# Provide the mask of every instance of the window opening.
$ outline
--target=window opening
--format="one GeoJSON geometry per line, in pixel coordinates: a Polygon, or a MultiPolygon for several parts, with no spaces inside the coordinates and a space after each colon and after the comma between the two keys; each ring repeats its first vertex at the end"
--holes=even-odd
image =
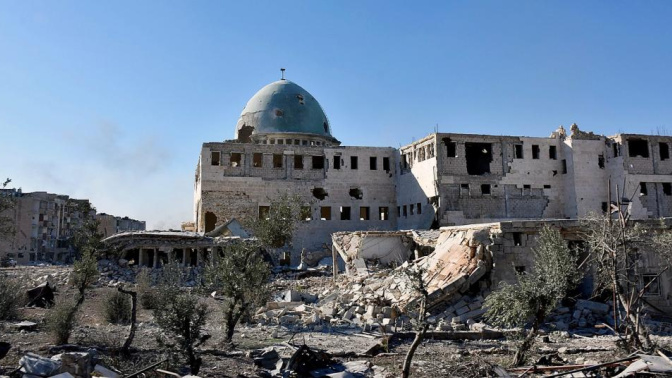
{"type": "Polygon", "coordinates": [[[253,167],[263,167],[263,154],[261,153],[254,153],[253,156],[253,167]]]}
{"type": "Polygon", "coordinates": [[[601,155],[598,155],[598,166],[600,169],[604,169],[605,167],[605,159],[603,154],[599,154],[601,155]]]}
{"type": "Polygon", "coordinates": [[[558,159],[557,158],[557,147],[555,146],[549,146],[549,159],[554,160],[558,159]]]}
{"type": "Polygon", "coordinates": [[[628,139],[628,145],[629,157],[638,157],[647,158],[649,157],[648,144],[647,140],[641,139],[628,139]]]}
{"type": "Polygon", "coordinates": [[[360,207],[360,214],[359,219],[362,220],[370,220],[370,208],[368,207],[360,207]]]}
{"type": "Polygon", "coordinates": [[[324,169],[324,156],[312,156],[312,169],[324,169]]]}
{"type": "Polygon", "coordinates": [[[661,295],[660,285],[659,280],[659,276],[656,274],[642,274],[642,289],[644,289],[644,296],[657,296],[661,295]]]}
{"type": "Polygon", "coordinates": [[[334,156],[333,161],[333,168],[338,170],[339,169],[341,168],[341,160],[340,156],[334,156]]]}
{"type": "Polygon", "coordinates": [[[660,144],[659,142],[660,158],[662,160],[668,160],[670,157],[669,149],[669,145],[667,143],[661,142],[660,144]]]}
{"type": "Polygon", "coordinates": [[[361,200],[363,197],[363,193],[361,189],[359,188],[352,188],[349,190],[349,194],[351,198],[361,200]]]}
{"type": "Polygon", "coordinates": [[[643,196],[648,195],[647,185],[646,182],[640,182],[640,195],[643,196]]]}
{"type": "Polygon", "coordinates": [[[281,154],[273,154],[273,168],[282,168],[283,166],[283,155],[281,154]]]}
{"type": "Polygon", "coordinates": [[[532,145],[532,158],[535,159],[539,159],[540,152],[540,148],[539,145],[532,145]]]}
{"type": "Polygon", "coordinates": [[[220,152],[218,151],[212,151],[211,154],[211,165],[215,166],[219,166],[220,164],[220,152]]]}
{"type": "Polygon", "coordinates": [[[672,195],[672,184],[670,183],[662,183],[663,190],[664,194],[668,196],[672,195]]]}
{"type": "Polygon", "coordinates": [[[379,220],[388,220],[389,218],[389,208],[387,207],[379,207],[379,220]]]}
{"type": "Polygon", "coordinates": [[[522,244],[522,232],[513,232],[513,242],[515,246],[521,246],[522,244]]]}
{"type": "Polygon", "coordinates": [[[356,156],[351,156],[350,159],[350,168],[354,170],[358,169],[358,157],[356,156]]]}
{"type": "Polygon", "coordinates": [[[300,212],[300,219],[304,221],[308,221],[312,220],[312,214],[311,207],[309,206],[302,206],[300,212]]]}
{"type": "Polygon", "coordinates": [[[490,173],[490,163],[492,160],[492,149],[490,143],[465,143],[465,152],[467,163],[467,173],[470,175],[482,175],[490,173]]]}
{"type": "Polygon", "coordinates": [[[231,153],[230,160],[230,166],[233,167],[240,167],[241,165],[242,157],[241,153],[231,153]]]}
{"type": "Polygon", "coordinates": [[[446,147],[447,155],[447,157],[457,157],[457,153],[456,152],[457,148],[457,144],[449,138],[443,138],[443,142],[446,147]]]}
{"type": "Polygon", "coordinates": [[[521,144],[515,144],[514,146],[515,154],[515,158],[518,159],[523,159],[523,145],[521,144]]]}
{"type": "Polygon", "coordinates": [[[404,218],[405,217],[407,217],[408,216],[407,205],[403,205],[402,208],[404,218]]]}
{"type": "Polygon", "coordinates": [[[322,220],[331,220],[331,207],[321,207],[320,212],[321,221],[322,220]]]}
{"type": "Polygon", "coordinates": [[[270,206],[259,206],[258,211],[258,216],[260,220],[264,220],[269,219],[270,211],[270,206]]]}
{"type": "Polygon", "coordinates": [[[422,212],[421,203],[417,203],[417,214],[421,214],[422,212]]]}
{"type": "Polygon", "coordinates": [[[567,164],[566,159],[563,159],[562,162],[562,174],[567,174],[567,164]]]}
{"type": "Polygon", "coordinates": [[[377,170],[377,157],[370,157],[370,170],[377,170]]]}
{"type": "Polygon", "coordinates": [[[303,165],[303,155],[294,155],[294,169],[298,169],[300,170],[304,168],[303,165]]]}
{"type": "Polygon", "coordinates": [[[390,170],[390,161],[388,157],[384,157],[383,160],[383,170],[385,170],[387,172],[391,171],[390,170]]]}
{"type": "Polygon", "coordinates": [[[409,206],[410,210],[410,215],[414,215],[415,213],[415,208],[414,204],[410,204],[409,206]]]}
{"type": "Polygon", "coordinates": [[[481,191],[483,195],[490,195],[491,193],[491,185],[489,184],[481,184],[481,191]]]}
{"type": "Polygon", "coordinates": [[[349,207],[340,207],[340,219],[343,220],[350,220],[351,218],[351,208],[349,207]]]}

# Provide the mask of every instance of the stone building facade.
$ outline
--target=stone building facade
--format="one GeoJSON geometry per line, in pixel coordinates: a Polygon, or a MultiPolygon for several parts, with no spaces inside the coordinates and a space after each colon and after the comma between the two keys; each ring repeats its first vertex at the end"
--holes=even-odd
{"type": "Polygon", "coordinates": [[[96,214],[96,218],[99,222],[98,230],[103,237],[108,237],[117,233],[133,231],[144,231],[146,228],[146,222],[133,219],[125,216],[125,217],[116,216],[104,213],[96,214]]]}
{"type": "Polygon", "coordinates": [[[270,199],[281,193],[299,194],[308,214],[302,221],[294,241],[295,250],[318,249],[330,241],[330,234],[340,231],[425,229],[464,224],[531,219],[577,219],[594,212],[606,211],[608,200],[627,202],[635,219],[672,216],[672,160],[670,156],[671,137],[624,134],[608,137],[582,131],[574,124],[568,132],[561,127],[546,138],[442,133],[435,133],[402,148],[343,146],[331,133],[332,129],[319,103],[303,88],[287,80],[281,80],[265,86],[249,100],[237,124],[234,140],[204,143],[197,163],[194,187],[194,230],[204,233],[233,218],[243,220],[259,216],[268,209],[270,199]],[[606,192],[611,179],[611,195],[606,192]]]}

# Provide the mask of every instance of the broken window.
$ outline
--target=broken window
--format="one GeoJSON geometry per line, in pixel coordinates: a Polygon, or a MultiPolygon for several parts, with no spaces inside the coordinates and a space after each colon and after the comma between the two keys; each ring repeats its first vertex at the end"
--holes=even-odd
{"type": "Polygon", "coordinates": [[[320,210],[320,214],[321,220],[331,220],[331,207],[327,207],[321,207],[320,210]]]}
{"type": "Polygon", "coordinates": [[[387,172],[391,171],[390,170],[390,161],[388,157],[384,157],[383,160],[383,170],[385,170],[387,172]]]}
{"type": "Polygon", "coordinates": [[[370,170],[377,170],[377,157],[370,157],[370,170]]]}
{"type": "Polygon", "coordinates": [[[297,139],[294,140],[294,145],[300,145],[301,143],[301,141],[297,139]]]}
{"type": "Polygon", "coordinates": [[[306,140],[302,140],[301,143],[301,145],[306,146],[308,145],[308,141],[306,140]]]}
{"type": "Polygon", "coordinates": [[[240,153],[231,153],[230,160],[230,166],[233,167],[239,167],[241,166],[242,158],[242,154],[240,153]]]}
{"type": "Polygon", "coordinates": [[[629,157],[638,157],[647,158],[649,157],[648,142],[643,139],[628,139],[628,145],[629,157]]]}
{"type": "Polygon", "coordinates": [[[351,156],[350,159],[350,165],[351,169],[355,170],[358,169],[358,157],[356,156],[351,156]]]}
{"type": "Polygon", "coordinates": [[[490,163],[492,160],[492,148],[490,143],[465,143],[465,151],[467,163],[467,173],[470,175],[481,175],[490,173],[490,163]]]}
{"type": "Polygon", "coordinates": [[[398,206],[397,209],[397,216],[398,218],[401,217],[401,206],[398,206]]]}
{"type": "Polygon", "coordinates": [[[270,211],[270,206],[259,206],[258,211],[258,217],[260,220],[264,220],[269,219],[270,211]]]}
{"type": "Polygon", "coordinates": [[[253,167],[263,167],[263,154],[261,153],[254,153],[253,156],[253,167]]]}
{"type": "Polygon", "coordinates": [[[663,160],[668,160],[670,157],[669,149],[669,145],[667,143],[661,142],[659,144],[660,155],[660,159],[663,160]]]}
{"type": "Polygon", "coordinates": [[[338,170],[339,169],[341,168],[341,157],[339,156],[334,156],[333,161],[333,168],[338,170]]]}
{"type": "Polygon", "coordinates": [[[457,157],[457,152],[456,154],[457,147],[457,143],[453,141],[449,138],[444,138],[443,141],[446,147],[447,153],[447,157],[457,157]]]}
{"type": "Polygon", "coordinates": [[[523,190],[522,194],[525,195],[530,195],[531,193],[531,185],[526,185],[528,184],[524,185],[523,186],[523,190]]]}
{"type": "Polygon", "coordinates": [[[219,166],[220,164],[220,152],[218,151],[211,151],[211,165],[215,166],[219,166]]]}
{"type": "Polygon", "coordinates": [[[401,169],[403,170],[408,168],[408,163],[407,156],[406,154],[402,154],[401,157],[402,160],[400,164],[401,165],[401,169]]]}
{"type": "Polygon", "coordinates": [[[600,169],[604,169],[605,165],[605,159],[603,154],[599,154],[601,155],[598,155],[598,166],[600,169]]]}
{"type": "Polygon", "coordinates": [[[349,194],[351,198],[361,200],[363,197],[363,193],[361,189],[357,188],[352,188],[349,190],[349,194]]]}
{"type": "Polygon", "coordinates": [[[417,203],[417,214],[421,214],[421,212],[422,214],[421,203],[417,203]]]}
{"type": "Polygon", "coordinates": [[[612,146],[613,157],[618,157],[620,154],[619,144],[617,143],[613,143],[612,146]]]}
{"type": "Polygon", "coordinates": [[[515,156],[514,154],[515,159],[523,159],[523,145],[521,144],[515,144],[514,146],[515,156]]]}
{"type": "Polygon", "coordinates": [[[549,159],[554,160],[558,159],[557,158],[557,147],[555,146],[549,146],[549,159]]]}
{"type": "Polygon", "coordinates": [[[273,168],[282,168],[283,166],[283,155],[281,154],[273,154],[273,168]]]}
{"type": "Polygon", "coordinates": [[[562,162],[562,174],[567,174],[567,164],[566,159],[563,159],[562,162]]]}
{"type": "Polygon", "coordinates": [[[663,191],[664,194],[668,196],[672,195],[672,184],[670,183],[662,183],[663,191]]]}
{"type": "Polygon", "coordinates": [[[205,215],[204,219],[205,225],[205,232],[207,232],[211,231],[215,228],[217,220],[217,216],[214,213],[210,212],[206,212],[205,215]]]}
{"type": "Polygon", "coordinates": [[[368,207],[360,207],[360,212],[359,219],[362,220],[369,220],[370,218],[370,208],[368,207]]]}
{"type": "Polygon", "coordinates": [[[302,206],[300,212],[300,220],[307,221],[313,220],[312,219],[312,214],[311,207],[309,206],[302,206]]]}
{"type": "Polygon", "coordinates": [[[402,209],[403,211],[403,216],[406,217],[408,216],[407,207],[406,205],[403,205],[402,209]]]}
{"type": "Polygon", "coordinates": [[[522,232],[514,232],[512,233],[513,237],[513,244],[516,246],[521,246],[522,244],[522,232]]]}
{"type": "Polygon", "coordinates": [[[351,218],[351,208],[349,207],[340,207],[340,219],[343,220],[350,220],[351,218]]]}
{"type": "Polygon", "coordinates": [[[648,193],[646,182],[640,182],[640,195],[644,196],[649,194],[648,193]]]}
{"type": "Polygon", "coordinates": [[[379,220],[389,220],[389,208],[387,207],[379,207],[379,220]]]}
{"type": "Polygon", "coordinates": [[[535,159],[539,159],[540,152],[540,148],[539,145],[532,145],[532,158],[535,159]]]}
{"type": "Polygon", "coordinates": [[[469,195],[469,184],[460,184],[460,195],[469,195]]]}
{"type": "Polygon", "coordinates": [[[315,187],[317,188],[313,188],[312,191],[313,196],[319,200],[324,200],[328,194],[323,188],[315,187]]]}
{"type": "Polygon", "coordinates": [[[294,169],[298,169],[299,170],[303,169],[303,155],[294,155],[294,169]]]}
{"type": "Polygon", "coordinates": [[[414,215],[415,213],[414,208],[415,210],[415,208],[414,204],[410,204],[409,206],[410,210],[410,215],[414,215]]]}
{"type": "Polygon", "coordinates": [[[484,195],[490,195],[491,193],[491,185],[489,184],[481,184],[481,193],[484,195]]]}
{"type": "Polygon", "coordinates": [[[642,274],[642,280],[641,287],[644,292],[644,296],[657,296],[661,295],[660,285],[659,280],[659,275],[655,274],[642,274]]]}
{"type": "Polygon", "coordinates": [[[312,169],[324,169],[324,156],[312,156],[312,169]]]}

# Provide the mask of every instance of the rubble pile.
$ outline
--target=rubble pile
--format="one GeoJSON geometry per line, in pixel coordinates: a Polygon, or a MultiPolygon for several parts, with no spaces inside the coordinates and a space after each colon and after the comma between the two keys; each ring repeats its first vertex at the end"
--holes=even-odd
{"type": "MultiPolygon", "coordinates": [[[[431,318],[438,330],[458,330],[465,329],[484,313],[482,306],[484,296],[490,292],[487,282],[481,280],[491,268],[492,262],[487,246],[490,242],[490,234],[480,229],[466,230],[444,232],[435,240],[436,248],[432,254],[416,259],[413,263],[405,262],[395,269],[382,269],[374,273],[370,268],[351,270],[356,274],[340,276],[338,281],[315,296],[291,290],[286,293],[277,301],[268,303],[257,311],[255,320],[264,324],[299,325],[319,328],[326,324],[359,326],[367,330],[381,329],[387,333],[408,327],[420,295],[414,287],[413,276],[408,274],[409,270],[418,272],[428,287],[428,309],[436,315],[431,318]]],[[[349,246],[353,238],[343,238],[349,246]]]]}
{"type": "MultiPolygon", "coordinates": [[[[98,283],[102,286],[116,287],[126,283],[136,283],[136,277],[142,268],[135,265],[129,265],[128,260],[120,259],[116,262],[106,259],[98,260],[98,268],[100,275],[98,283]]],[[[201,273],[202,268],[198,267],[184,267],[185,279],[184,286],[191,287],[196,286],[199,277],[201,273]]],[[[162,268],[148,268],[153,282],[156,282],[162,268]]]]}

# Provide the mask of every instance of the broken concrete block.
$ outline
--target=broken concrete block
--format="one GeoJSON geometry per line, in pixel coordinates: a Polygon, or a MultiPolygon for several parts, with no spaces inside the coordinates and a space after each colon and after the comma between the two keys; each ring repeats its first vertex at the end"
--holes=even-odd
{"type": "Polygon", "coordinates": [[[601,314],[607,314],[609,311],[609,307],[607,304],[580,299],[577,301],[576,306],[577,309],[585,309],[601,314]]]}
{"type": "Polygon", "coordinates": [[[35,375],[40,376],[50,376],[56,373],[61,367],[61,362],[46,358],[40,356],[32,353],[28,353],[20,359],[19,364],[22,366],[21,371],[22,373],[35,375]]]}
{"type": "Polygon", "coordinates": [[[458,316],[466,313],[470,311],[469,307],[465,305],[466,306],[461,307],[456,310],[456,313],[458,316]]]}

